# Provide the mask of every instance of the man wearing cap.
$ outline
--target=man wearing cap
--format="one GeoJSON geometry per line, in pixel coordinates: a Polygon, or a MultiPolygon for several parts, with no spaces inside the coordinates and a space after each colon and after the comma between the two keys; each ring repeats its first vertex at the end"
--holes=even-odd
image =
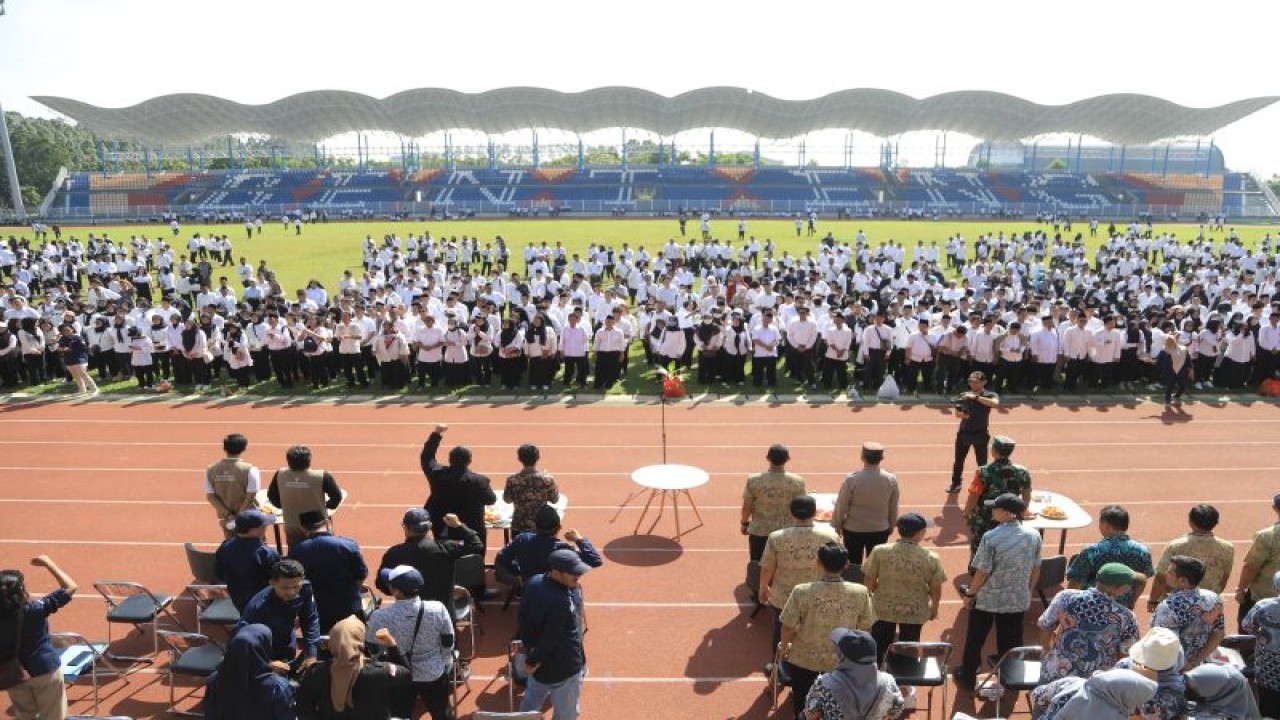
{"type": "Polygon", "coordinates": [[[1084,590],[1064,590],[1057,595],[1038,620],[1044,656],[1041,667],[1040,683],[1045,683],[1069,675],[1087,677],[1096,671],[1110,668],[1139,636],[1137,620],[1132,611],[1117,603],[1114,598],[1128,592],[1134,580],[1134,572],[1121,563],[1109,563],[1099,570],[1097,586],[1084,590]]]}
{"type": "Polygon", "coordinates": [[[205,474],[205,490],[206,498],[216,511],[221,528],[228,540],[236,534],[234,520],[237,514],[254,506],[256,493],[260,490],[260,473],[258,468],[240,459],[240,455],[247,449],[248,441],[243,434],[233,433],[224,437],[222,445],[226,457],[209,466],[205,474]]]}
{"type": "Polygon", "coordinates": [[[455,633],[451,614],[445,605],[437,601],[423,600],[419,597],[425,582],[420,572],[408,564],[379,570],[379,584],[388,587],[395,602],[375,610],[368,619],[366,626],[366,641],[375,643],[378,630],[387,629],[403,653],[412,675],[412,693],[392,704],[396,717],[413,718],[413,702],[420,696],[433,720],[454,720],[451,707],[448,669],[452,663],[452,649],[455,644],[455,633]]]}
{"type": "Polygon", "coordinates": [[[310,449],[304,446],[292,446],[286,453],[287,467],[277,470],[268,489],[268,501],[281,510],[287,541],[290,549],[307,537],[299,519],[302,513],[312,511],[322,511],[326,516],[338,508],[343,499],[343,492],[329,471],[311,469],[312,457],[310,449]]]}
{"type": "Polygon", "coordinates": [[[226,585],[233,604],[240,612],[253,596],[269,584],[271,569],[281,558],[277,552],[263,541],[266,527],[275,521],[258,510],[244,510],[234,517],[234,537],[224,541],[215,552],[215,572],[217,580],[226,585]]]}
{"type": "Polygon", "coordinates": [[[884,652],[895,641],[911,642],[920,641],[923,623],[937,618],[945,575],[939,555],[920,546],[926,535],[927,521],[922,515],[912,512],[900,516],[895,522],[900,537],[895,543],[880,545],[872,549],[863,567],[865,585],[872,594],[878,618],[870,630],[883,656],[884,652]]]}
{"type": "Polygon", "coordinates": [[[745,485],[741,513],[741,533],[748,536],[750,561],[759,561],[763,555],[766,543],[771,533],[790,524],[790,502],[795,498],[805,495],[807,491],[804,479],[800,476],[786,471],[786,465],[790,458],[789,450],[783,445],[775,444],[768,449],[766,456],[769,466],[767,471],[749,476],[745,485]]]}
{"type": "MultiPolygon", "coordinates": [[[[443,519],[444,531],[433,538],[428,535],[433,525],[431,515],[424,508],[411,508],[403,515],[402,524],[405,541],[387,549],[380,562],[380,570],[403,565],[413,566],[423,576],[425,583],[419,594],[422,599],[447,602],[452,594],[454,583],[454,563],[458,557],[483,553],[484,547],[476,532],[462,523],[456,515],[446,515],[443,519]]],[[[379,577],[376,587],[385,594],[391,594],[391,588],[379,577]]]]}
{"type": "Polygon", "coordinates": [[[1216,593],[1199,587],[1205,572],[1205,564],[1194,558],[1183,556],[1172,556],[1163,577],[1171,591],[1157,607],[1152,618],[1152,627],[1166,627],[1177,633],[1185,653],[1188,668],[1196,666],[1212,655],[1225,635],[1225,613],[1222,598],[1216,593]]]}
{"type": "Polygon", "coordinates": [[[536,512],[534,520],[535,529],[531,532],[521,532],[507,545],[500,550],[495,559],[495,569],[501,569],[511,577],[526,581],[546,571],[550,555],[556,550],[567,549],[575,552],[584,563],[594,568],[603,565],[602,558],[592,543],[575,529],[566,530],[563,541],[558,536],[561,529],[561,518],[555,508],[545,504],[536,512]]]}
{"type": "Polygon", "coordinates": [[[291,548],[290,558],[302,563],[314,592],[322,632],[327,632],[336,622],[354,615],[363,620],[361,597],[361,585],[368,575],[368,569],[357,543],[351,539],[334,535],[328,531],[328,519],[323,511],[310,511],[300,515],[300,522],[307,533],[306,539],[291,548]]]}
{"type": "Polygon", "coordinates": [[[1096,581],[1097,573],[1104,564],[1118,562],[1130,567],[1135,573],[1134,585],[1129,592],[1116,597],[1117,602],[1132,609],[1148,578],[1154,574],[1149,547],[1128,537],[1129,515],[1125,509],[1114,504],[1103,508],[1099,514],[1099,530],[1103,537],[1100,541],[1085,547],[1075,558],[1067,572],[1068,586],[1073,589],[1080,589],[1093,585],[1096,581]]]}
{"type": "Polygon", "coordinates": [[[821,580],[799,584],[793,590],[782,612],[781,653],[785,673],[790,679],[793,705],[799,718],[802,714],[808,693],[820,673],[834,670],[839,659],[829,640],[830,632],[841,627],[869,630],[876,619],[867,589],[863,585],[844,581],[842,573],[850,561],[846,551],[836,543],[829,543],[818,548],[816,561],[821,580]]]}
{"type": "Polygon", "coordinates": [[[591,569],[573,550],[558,550],[549,555],[547,572],[532,578],[525,586],[518,612],[518,636],[525,653],[523,669],[529,678],[520,708],[522,712],[541,711],[549,697],[555,720],[576,720],[579,711],[578,703],[585,664],[582,595],[579,584],[581,576],[591,569]]]}
{"type": "Polygon", "coordinates": [[[1023,644],[1023,616],[1031,602],[1031,592],[1039,576],[1041,538],[1037,532],[1022,525],[1021,519],[1027,508],[1026,502],[1017,495],[1007,493],[996,498],[993,504],[993,518],[1000,524],[984,534],[972,562],[975,574],[963,597],[964,606],[970,610],[962,664],[954,673],[957,684],[973,689],[980,666],[983,646],[993,624],[996,629],[998,654],[1002,656],[1009,650],[1023,644]]]}
{"type": "Polygon", "coordinates": [[[805,702],[804,720],[823,720],[829,718],[864,718],[868,720],[882,720],[899,717],[904,709],[905,701],[892,674],[877,670],[877,642],[865,631],[838,628],[830,633],[829,638],[836,650],[839,661],[834,671],[819,676],[811,689],[805,702]]]}
{"type": "Polygon", "coordinates": [[[965,462],[971,447],[979,467],[986,465],[988,461],[987,450],[990,441],[989,422],[991,410],[1000,406],[999,396],[986,388],[988,378],[983,372],[975,371],[968,376],[969,390],[957,397],[954,403],[955,413],[960,419],[955,442],[955,450],[951,482],[947,492],[952,495],[960,491],[965,462]]]}
{"type": "Polygon", "coordinates": [[[970,543],[971,554],[976,552],[981,537],[993,524],[990,503],[998,496],[1008,492],[1019,496],[1027,503],[1031,502],[1032,480],[1029,471],[1023,466],[1012,463],[1010,457],[1015,447],[1015,441],[1007,436],[997,436],[992,439],[991,450],[995,457],[993,461],[978,468],[971,483],[962,514],[968,522],[971,534],[970,543]]]}
{"type": "MultiPolygon", "coordinates": [[[[479,540],[482,546],[480,554],[484,554],[483,546],[487,545],[484,520],[485,507],[496,503],[497,497],[492,488],[488,477],[470,470],[472,452],[464,446],[457,446],[450,450],[448,457],[448,466],[442,465],[435,458],[444,433],[449,427],[445,424],[437,424],[424,445],[420,457],[421,468],[428,481],[430,492],[424,506],[433,519],[433,529],[437,536],[444,531],[446,515],[455,514],[465,526],[479,533],[479,540]]],[[[482,588],[472,588],[473,594],[493,596],[482,588]]]]}
{"type": "Polygon", "coordinates": [[[862,468],[846,477],[839,491],[831,520],[831,526],[841,532],[852,563],[861,565],[864,554],[869,554],[873,548],[887,541],[898,515],[899,489],[896,475],[880,468],[884,455],[884,446],[876,442],[864,442],[861,451],[862,468]]]}
{"type": "Polygon", "coordinates": [[[1256,532],[1251,545],[1245,556],[1240,578],[1236,584],[1235,599],[1239,606],[1238,621],[1242,621],[1253,605],[1261,600],[1276,597],[1277,593],[1276,586],[1269,581],[1280,569],[1280,493],[1273,497],[1272,509],[1279,521],[1270,526],[1256,532]]]}
{"type": "MultiPolygon", "coordinates": [[[[818,549],[829,542],[840,543],[840,539],[829,525],[815,526],[813,519],[817,510],[815,499],[807,494],[794,497],[789,502],[790,525],[769,534],[761,560],[761,573],[758,591],[759,603],[774,607],[776,618],[785,606],[793,588],[800,583],[821,580],[821,574],[815,565],[818,549]]],[[[775,623],[772,646],[780,639],[781,621],[775,623]]]]}
{"type": "Polygon", "coordinates": [[[1270,576],[1272,596],[1256,601],[1244,616],[1240,624],[1241,631],[1257,637],[1253,666],[1255,672],[1254,679],[1259,694],[1259,709],[1264,717],[1273,718],[1280,717],[1280,598],[1275,595],[1280,588],[1280,571],[1270,576]]]}

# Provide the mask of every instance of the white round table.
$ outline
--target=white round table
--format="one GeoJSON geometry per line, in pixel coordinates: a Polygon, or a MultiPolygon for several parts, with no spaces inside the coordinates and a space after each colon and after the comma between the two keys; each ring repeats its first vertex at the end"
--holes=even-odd
{"type": "Polygon", "coordinates": [[[649,496],[644,509],[633,532],[637,533],[650,508],[655,497],[661,499],[654,525],[659,521],[664,511],[667,498],[670,497],[677,531],[675,538],[678,542],[683,533],[680,525],[678,499],[682,493],[695,513],[699,528],[703,523],[699,510],[691,495],[690,491],[707,483],[710,478],[707,472],[697,467],[675,464],[662,464],[641,467],[631,473],[632,480],[644,490],[648,490],[649,496]]]}

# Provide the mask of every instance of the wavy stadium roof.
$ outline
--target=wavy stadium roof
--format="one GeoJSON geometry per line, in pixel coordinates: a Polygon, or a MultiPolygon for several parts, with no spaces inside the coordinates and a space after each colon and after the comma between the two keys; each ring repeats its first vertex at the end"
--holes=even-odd
{"type": "Polygon", "coordinates": [[[555,128],[579,133],[617,127],[639,128],[665,136],[702,127],[730,128],[763,138],[786,139],[825,129],[861,130],[884,138],[919,129],[955,131],[990,140],[1019,140],[1052,133],[1082,133],[1118,144],[1144,144],[1177,137],[1204,136],[1279,101],[1277,96],[1250,98],[1211,108],[1192,108],[1142,94],[1107,94],[1064,105],[1043,105],[998,92],[958,91],[919,99],[884,89],[849,89],[809,100],[789,101],[741,88],[719,87],[699,89],[668,98],[643,89],[611,86],[573,94],[531,87],[511,87],[473,94],[444,89],[414,89],[380,99],[353,92],[326,90],[300,93],[263,105],[248,105],[205,94],[177,94],[158,97],[127,108],[104,108],[68,98],[37,96],[33,99],[75,120],[102,138],[183,145],[235,133],[255,133],[311,143],[348,131],[388,131],[415,138],[440,130],[468,129],[494,134],[529,128],[555,128]]]}

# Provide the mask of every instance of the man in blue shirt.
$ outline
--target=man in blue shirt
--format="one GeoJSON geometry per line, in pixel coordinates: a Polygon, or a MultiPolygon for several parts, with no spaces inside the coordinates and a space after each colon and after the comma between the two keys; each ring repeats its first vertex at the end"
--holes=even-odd
{"type": "Polygon", "coordinates": [[[223,542],[215,553],[215,572],[218,580],[227,585],[229,595],[237,610],[242,611],[251,598],[269,584],[272,567],[281,559],[278,553],[263,541],[266,528],[271,521],[265,514],[255,510],[245,510],[235,517],[235,536],[223,542]]]}
{"type": "Polygon", "coordinates": [[[299,521],[308,537],[293,548],[290,557],[302,564],[314,592],[321,631],[326,633],[336,622],[356,614],[363,620],[361,601],[361,585],[369,573],[357,544],[354,540],[334,535],[328,531],[328,518],[324,512],[310,511],[299,515],[299,521]]]}
{"type": "Polygon", "coordinates": [[[545,574],[533,577],[525,587],[518,614],[518,636],[526,651],[524,670],[528,677],[526,691],[520,708],[521,712],[540,711],[549,696],[554,712],[554,720],[576,720],[585,660],[582,632],[582,597],[579,587],[580,577],[591,569],[573,550],[563,549],[552,552],[548,561],[549,569],[545,574]]]}
{"type": "Polygon", "coordinates": [[[295,671],[300,674],[316,662],[321,633],[312,586],[306,580],[304,566],[296,560],[288,559],[276,563],[272,568],[270,585],[257,593],[245,606],[238,629],[249,624],[263,624],[272,632],[272,669],[285,676],[295,671]],[[301,627],[304,650],[299,656],[295,646],[294,627],[301,627]]]}
{"type": "Polygon", "coordinates": [[[536,531],[520,533],[512,542],[500,550],[495,560],[495,565],[510,577],[516,577],[525,582],[547,570],[550,555],[556,550],[565,549],[576,552],[581,561],[591,567],[600,567],[604,561],[591,542],[573,529],[566,532],[563,541],[557,536],[561,529],[561,518],[556,509],[548,504],[537,509],[534,519],[536,531]]]}

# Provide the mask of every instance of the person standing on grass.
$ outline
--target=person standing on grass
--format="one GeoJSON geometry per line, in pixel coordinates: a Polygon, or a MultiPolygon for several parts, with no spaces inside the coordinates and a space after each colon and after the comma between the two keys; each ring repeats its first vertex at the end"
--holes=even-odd
{"type": "Polygon", "coordinates": [[[862,445],[861,454],[863,468],[847,476],[839,491],[831,521],[832,527],[840,531],[851,562],[861,565],[864,554],[869,554],[877,546],[887,541],[898,516],[899,488],[896,475],[880,468],[884,455],[884,446],[875,442],[867,442],[862,445]]]}
{"type": "Polygon", "coordinates": [[[248,439],[240,433],[231,433],[224,437],[222,444],[225,457],[209,466],[206,471],[204,487],[206,499],[214,508],[226,540],[232,538],[236,533],[234,526],[228,527],[229,523],[240,513],[253,507],[260,488],[260,473],[259,468],[239,458],[248,448],[248,439]]]}
{"type": "Polygon", "coordinates": [[[63,323],[59,328],[60,338],[58,342],[58,352],[62,358],[63,366],[77,386],[79,394],[83,395],[87,393],[91,396],[96,396],[99,392],[99,388],[87,371],[88,361],[88,348],[83,338],[75,332],[75,328],[71,324],[63,323]]]}
{"type": "Polygon", "coordinates": [[[67,716],[67,700],[58,652],[51,644],[48,616],[70,603],[79,586],[48,555],[39,555],[30,561],[32,566],[46,568],[60,587],[53,592],[33,600],[27,592],[23,572],[13,569],[0,571],[0,663],[17,660],[27,678],[7,690],[16,720],[61,720],[67,716]]]}

